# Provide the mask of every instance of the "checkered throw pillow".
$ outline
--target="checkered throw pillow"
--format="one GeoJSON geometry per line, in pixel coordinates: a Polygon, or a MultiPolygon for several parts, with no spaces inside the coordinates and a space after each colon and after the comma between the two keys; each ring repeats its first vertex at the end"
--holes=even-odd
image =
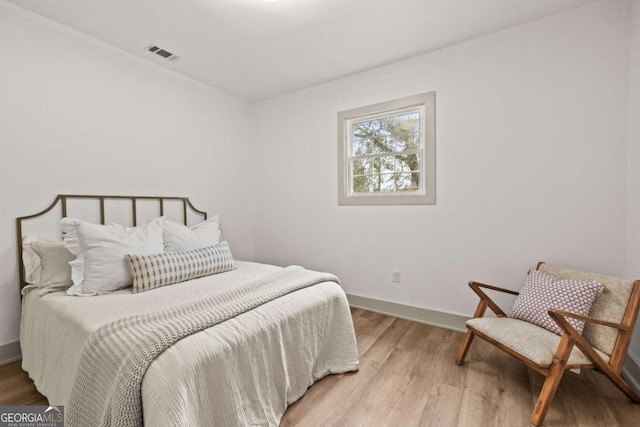
{"type": "Polygon", "coordinates": [[[133,279],[133,293],[143,292],[164,286],[235,269],[237,268],[227,242],[223,241],[213,246],[188,251],[172,252],[167,252],[149,255],[126,255],[133,279]]]}
{"type": "MultiPolygon", "coordinates": [[[[567,279],[560,279],[533,269],[526,278],[524,285],[511,310],[509,317],[526,321],[542,327],[560,335],[562,331],[548,313],[548,309],[557,309],[583,315],[588,315],[597,293],[602,289],[603,285],[596,282],[585,282],[567,279]]],[[[568,322],[575,328],[578,333],[582,333],[584,322],[573,318],[567,318],[568,322]]]]}

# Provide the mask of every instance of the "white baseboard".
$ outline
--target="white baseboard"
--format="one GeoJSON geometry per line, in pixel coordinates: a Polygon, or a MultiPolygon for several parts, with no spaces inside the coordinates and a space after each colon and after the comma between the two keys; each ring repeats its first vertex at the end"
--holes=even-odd
{"type": "Polygon", "coordinates": [[[14,341],[0,346],[0,366],[20,359],[21,357],[21,350],[19,341],[14,341]]]}
{"type": "Polygon", "coordinates": [[[627,382],[636,392],[636,393],[640,394],[640,363],[633,354],[628,353],[624,365],[622,373],[623,377],[627,382]]]}
{"type": "Polygon", "coordinates": [[[410,320],[460,332],[466,332],[465,322],[470,318],[464,316],[417,307],[360,296],[359,295],[347,294],[347,296],[350,306],[400,318],[410,320]]]}

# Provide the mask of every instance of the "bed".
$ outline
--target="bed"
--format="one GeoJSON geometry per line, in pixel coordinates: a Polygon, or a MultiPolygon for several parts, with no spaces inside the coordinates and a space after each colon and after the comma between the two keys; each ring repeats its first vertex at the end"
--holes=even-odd
{"type": "MultiPolygon", "coordinates": [[[[139,387],[144,425],[261,426],[277,426],[288,405],[300,398],[313,382],[327,375],[357,370],[358,355],[352,321],[345,295],[338,282],[322,281],[288,293],[215,325],[186,336],[164,350],[149,364],[139,387]]],[[[216,295],[223,295],[284,271],[282,267],[236,260],[237,269],[135,294],[128,288],[95,297],[76,297],[59,290],[51,292],[40,289],[24,292],[21,328],[22,366],[51,405],[63,405],[70,408],[80,399],[72,392],[80,370],[79,365],[89,338],[99,329],[119,319],[156,313],[174,307],[201,301],[216,295]]],[[[18,219],[18,242],[23,240],[23,222],[47,213],[60,203],[63,216],[67,216],[67,201],[74,198],[98,200],[100,208],[100,222],[104,224],[109,199],[118,199],[131,201],[133,226],[138,222],[137,205],[140,200],[157,200],[161,216],[168,199],[182,204],[182,219],[186,225],[188,208],[206,218],[206,213],[197,210],[184,198],[117,196],[82,196],[60,195],[46,211],[18,219]]],[[[26,285],[21,251],[19,252],[21,287],[26,285]]]]}

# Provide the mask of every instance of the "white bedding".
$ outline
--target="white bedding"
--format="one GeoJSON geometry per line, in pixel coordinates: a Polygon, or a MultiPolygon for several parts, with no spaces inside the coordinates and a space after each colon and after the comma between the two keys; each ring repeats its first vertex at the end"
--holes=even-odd
{"type": "MultiPolygon", "coordinates": [[[[142,384],[142,394],[145,425],[152,426],[188,425],[225,426],[248,425],[277,425],[288,404],[298,399],[314,381],[328,374],[350,371],[357,368],[358,356],[353,326],[346,299],[340,286],[332,282],[325,282],[284,296],[244,314],[181,340],[154,360],[147,371],[142,384]]],[[[136,294],[127,289],[97,297],[70,297],[62,291],[39,296],[37,292],[30,292],[24,297],[21,333],[23,367],[51,404],[65,405],[68,400],[75,372],[84,342],[91,332],[108,322],[130,315],[154,312],[174,305],[196,300],[214,292],[222,292],[278,271],[280,267],[238,261],[237,270],[136,294]]]]}

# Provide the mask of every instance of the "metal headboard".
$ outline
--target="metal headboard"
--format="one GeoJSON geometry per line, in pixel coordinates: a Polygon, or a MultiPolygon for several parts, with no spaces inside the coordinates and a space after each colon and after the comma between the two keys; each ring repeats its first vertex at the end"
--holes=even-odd
{"type": "Polygon", "coordinates": [[[53,209],[60,203],[61,207],[61,218],[67,217],[67,201],[77,199],[89,199],[98,200],[100,205],[100,223],[105,225],[105,201],[112,200],[130,200],[132,212],[132,224],[136,227],[138,218],[137,211],[137,200],[155,200],[159,202],[159,216],[164,215],[164,201],[182,201],[182,210],[183,222],[186,226],[189,210],[201,216],[206,220],[208,216],[206,212],[196,209],[187,197],[159,196],[145,196],[81,195],[59,194],[47,208],[34,214],[16,218],[17,232],[17,244],[19,268],[19,283],[20,289],[26,285],[23,261],[22,244],[23,235],[22,230],[23,221],[35,218],[46,214],[53,209]]]}

